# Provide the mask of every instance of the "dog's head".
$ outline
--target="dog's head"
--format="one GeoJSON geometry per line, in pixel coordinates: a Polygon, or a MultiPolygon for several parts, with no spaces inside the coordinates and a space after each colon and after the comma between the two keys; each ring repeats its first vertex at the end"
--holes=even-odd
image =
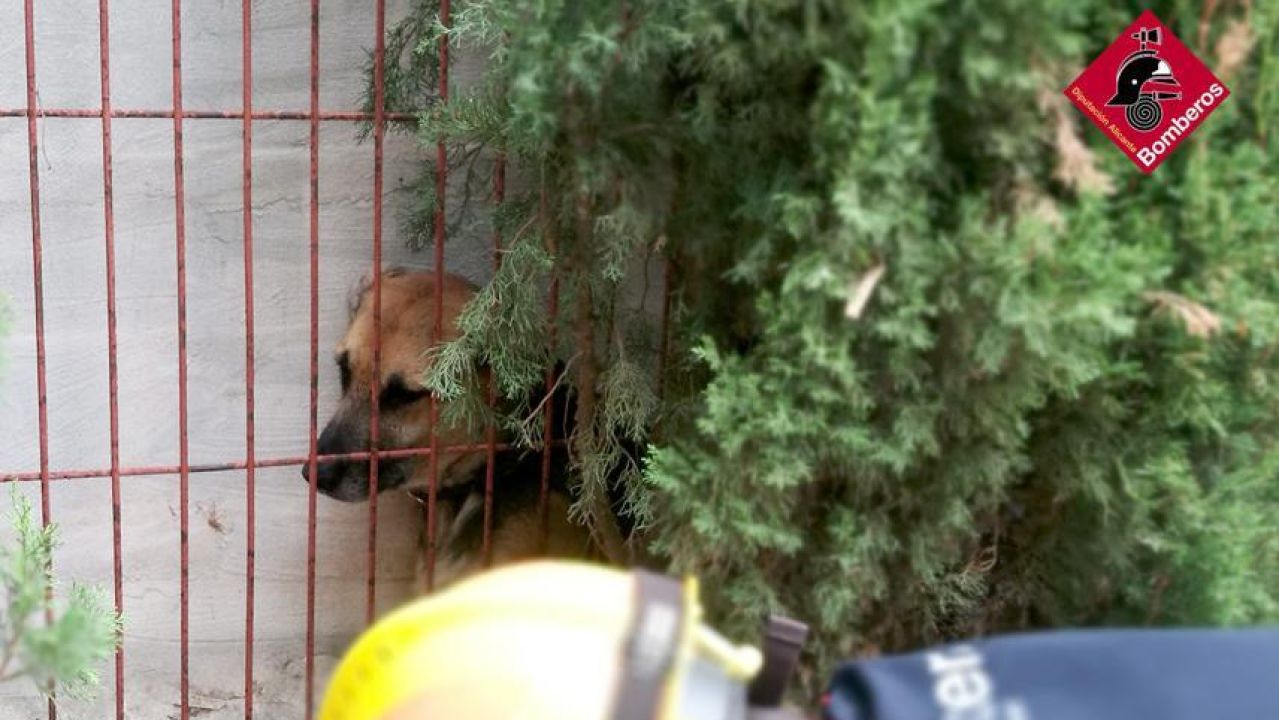
{"type": "MultiPolygon", "coordinates": [[[[475,290],[468,282],[453,276],[443,277],[442,330],[439,338],[434,337],[436,281],[434,273],[391,270],[381,276],[380,364],[378,377],[374,377],[374,306],[371,283],[367,278],[353,292],[349,328],[336,349],[335,358],[341,377],[342,395],[338,408],[318,439],[319,455],[336,455],[370,451],[373,387],[378,394],[379,451],[428,446],[432,432],[429,394],[422,382],[429,363],[429,352],[436,343],[456,338],[456,318],[475,290]]],[[[318,463],[317,488],[326,495],[347,502],[369,498],[369,461],[335,459],[318,463]]],[[[425,456],[378,458],[378,490],[425,487],[429,480],[429,459],[425,456]]],[[[439,447],[479,441],[463,428],[440,427],[439,447]]],[[[441,453],[439,466],[441,477],[456,469],[449,467],[464,460],[464,455],[441,453]]],[[[302,467],[302,475],[309,480],[307,466],[302,467]]]]}

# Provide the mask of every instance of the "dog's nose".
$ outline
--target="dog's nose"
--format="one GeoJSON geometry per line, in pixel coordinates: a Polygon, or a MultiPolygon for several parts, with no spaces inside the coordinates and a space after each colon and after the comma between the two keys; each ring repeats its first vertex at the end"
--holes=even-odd
{"type": "MultiPolygon", "coordinates": [[[[353,476],[358,466],[362,464],[345,459],[332,459],[332,457],[367,450],[367,430],[358,423],[359,416],[349,412],[339,411],[324,429],[317,441],[317,452],[321,459],[317,462],[317,487],[327,494],[344,491],[344,487],[358,480],[353,476]]],[[[303,467],[303,475],[309,483],[309,467],[303,467]]]]}
{"type": "MultiPolygon", "coordinates": [[[[319,461],[316,465],[316,480],[319,487],[324,487],[326,476],[326,463],[319,461]]],[[[311,468],[309,463],[305,463],[301,467],[300,473],[303,480],[309,483],[311,479],[311,468]]]]}
{"type": "MultiPolygon", "coordinates": [[[[343,473],[344,462],[331,460],[318,462],[316,466],[316,485],[322,491],[328,491],[333,489],[339,482],[343,473]]],[[[301,472],[302,479],[306,482],[310,483],[310,465],[302,465],[301,472]]]]}

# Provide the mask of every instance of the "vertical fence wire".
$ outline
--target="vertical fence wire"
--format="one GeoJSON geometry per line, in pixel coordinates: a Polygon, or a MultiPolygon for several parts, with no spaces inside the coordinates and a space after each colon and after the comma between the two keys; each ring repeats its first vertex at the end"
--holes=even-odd
{"type": "Polygon", "coordinates": [[[373,305],[372,370],[369,391],[370,395],[369,518],[366,587],[366,624],[371,624],[375,616],[376,592],[377,523],[380,431],[379,405],[381,382],[381,323],[382,301],[381,293],[382,257],[383,164],[385,122],[385,0],[376,0],[376,9],[374,65],[374,162],[372,280],[371,290],[373,305]]]}
{"type": "Polygon", "coordinates": [[[666,400],[666,373],[668,366],[671,340],[669,326],[669,319],[672,311],[674,274],[673,261],[668,253],[663,255],[662,262],[662,303],[659,322],[660,334],[660,342],[657,366],[657,395],[659,400],[666,400]]]}
{"type": "MultiPolygon", "coordinates": [[[[433,320],[432,341],[439,342],[443,336],[444,247],[446,242],[446,198],[448,178],[447,146],[442,141],[437,143],[435,175],[436,204],[434,221],[435,311],[433,320]]],[[[436,393],[431,393],[429,400],[430,426],[430,447],[426,529],[426,590],[433,591],[436,559],[437,511],[437,495],[439,480],[439,448],[438,439],[439,405],[436,393]]],[[[446,105],[449,98],[449,40],[447,30],[451,24],[450,0],[441,0],[439,8],[439,23],[445,30],[438,41],[439,67],[439,102],[446,105]]]]}
{"type": "MultiPolygon", "coordinates": [[[[39,470],[42,526],[47,527],[52,521],[50,494],[46,361],[44,326],[43,259],[38,162],[38,146],[33,0],[26,0],[24,4],[24,30],[25,50],[28,146],[30,207],[32,236],[32,256],[37,389],[39,470]]],[[[47,703],[48,720],[57,720],[56,700],[50,697],[47,703]]],[[[51,611],[46,611],[46,621],[51,620],[51,611]]],[[[47,588],[51,600],[52,585],[47,588]]],[[[48,572],[53,573],[50,565],[48,572]]]]}
{"type": "Polygon", "coordinates": [[[254,355],[254,282],[253,266],[252,179],[252,4],[251,0],[242,0],[242,70],[243,138],[242,147],[243,181],[242,185],[243,203],[245,368],[246,532],[245,573],[245,647],[244,670],[244,711],[246,720],[252,720],[253,714],[255,547],[255,406],[254,355]]]}
{"type": "Polygon", "coordinates": [[[307,523],[306,650],[304,677],[305,695],[305,720],[311,720],[314,710],[314,672],[316,617],[316,543],[317,537],[318,439],[319,275],[319,41],[319,0],[310,0],[310,72],[309,183],[310,338],[309,359],[309,419],[307,523]]]}
{"type": "Polygon", "coordinates": [[[173,105],[175,221],[177,309],[179,464],[180,578],[180,691],[179,720],[190,720],[189,690],[189,479],[190,471],[188,417],[188,373],[187,348],[185,198],[183,130],[183,108],[181,62],[181,23],[180,0],[173,0],[171,16],[172,28],[172,97],[173,105]]]}
{"type": "MultiPolygon", "coordinates": [[[[482,544],[483,567],[491,567],[493,559],[491,539],[495,465],[496,461],[496,420],[492,416],[496,408],[497,394],[497,383],[490,370],[487,385],[487,403],[491,417],[486,428],[486,468],[485,477],[482,544]]],[[[494,164],[494,212],[493,247],[494,273],[498,272],[501,266],[502,238],[497,216],[505,199],[506,165],[506,157],[504,152],[499,151],[494,164]]]]}
{"type": "Polygon", "coordinates": [[[548,326],[547,330],[548,364],[544,379],[545,391],[548,395],[543,412],[543,442],[541,476],[539,499],[541,553],[546,554],[549,544],[549,500],[555,404],[553,399],[554,391],[559,380],[554,362],[556,353],[559,300],[558,251],[556,233],[552,225],[554,221],[548,213],[545,179],[543,177],[539,201],[539,218],[543,225],[547,253],[554,259],[548,297],[548,326]]]}
{"type": "Polygon", "coordinates": [[[50,522],[48,428],[45,341],[44,335],[43,262],[38,161],[37,130],[33,12],[32,0],[25,1],[26,82],[27,102],[32,111],[27,114],[30,204],[32,239],[34,313],[37,369],[38,432],[42,522],[45,526],[50,522]]]}
{"type": "MultiPolygon", "coordinates": [[[[106,276],[108,352],[109,414],[113,555],[113,578],[115,609],[119,614],[123,612],[123,576],[119,428],[115,244],[114,224],[110,81],[109,0],[99,0],[100,81],[101,89],[102,124],[101,128],[102,152],[104,232],[106,276]]],[[[124,649],[122,644],[116,651],[116,720],[124,720],[124,649]]]]}

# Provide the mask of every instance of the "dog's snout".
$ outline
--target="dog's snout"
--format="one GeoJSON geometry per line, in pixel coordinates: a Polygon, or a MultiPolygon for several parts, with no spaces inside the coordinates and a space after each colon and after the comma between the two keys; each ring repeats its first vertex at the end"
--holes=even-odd
{"type": "MultiPolygon", "coordinates": [[[[316,464],[316,484],[319,491],[329,496],[341,499],[358,499],[360,495],[356,486],[360,485],[357,473],[353,473],[353,463],[348,460],[330,457],[360,451],[367,448],[361,446],[362,435],[354,425],[346,420],[344,415],[340,413],[324,429],[317,441],[317,453],[320,458],[316,464]]],[[[301,474],[305,482],[310,482],[310,468],[309,463],[301,467],[301,474]]]]}
{"type": "MultiPolygon", "coordinates": [[[[331,493],[341,481],[345,471],[344,462],[339,460],[324,460],[316,462],[316,486],[322,493],[331,493]]],[[[309,483],[311,479],[310,464],[306,463],[301,468],[301,475],[303,480],[309,483]]]]}

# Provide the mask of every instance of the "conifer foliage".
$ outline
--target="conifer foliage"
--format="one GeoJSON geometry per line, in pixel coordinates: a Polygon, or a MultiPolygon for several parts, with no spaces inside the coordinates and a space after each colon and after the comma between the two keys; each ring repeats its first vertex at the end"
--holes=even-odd
{"type": "Polygon", "coordinates": [[[11,532],[0,543],[0,670],[0,682],[27,677],[41,693],[57,693],[77,698],[91,697],[96,691],[99,683],[98,667],[113,653],[120,641],[122,619],[105,604],[100,589],[73,583],[63,601],[54,600],[51,569],[53,553],[58,543],[56,525],[41,526],[34,518],[30,503],[12,485],[9,492],[12,511],[5,519],[12,522],[11,532]]]}
{"type": "MultiPolygon", "coordinates": [[[[528,180],[496,214],[507,248],[501,269],[462,319],[463,337],[441,349],[428,382],[470,420],[484,417],[474,368],[489,365],[504,396],[515,400],[540,387],[547,363],[560,362],[578,398],[574,449],[579,512],[610,550],[618,550],[606,483],[618,482],[636,529],[629,543],[676,570],[699,574],[720,623],[745,633],[769,611],[790,613],[814,625],[816,666],[849,654],[898,649],[974,633],[1068,624],[1242,623],[1279,618],[1279,214],[1279,5],[1259,2],[1162,2],[1153,8],[1230,86],[1233,96],[1157,173],[1146,179],[1065,103],[1060,91],[1145,5],[1095,0],[456,0],[449,30],[435,22],[436,3],[422,0],[391,34],[391,109],[425,108],[417,130],[425,143],[448,142],[458,165],[503,152],[528,180]],[[489,54],[483,83],[445,106],[434,102],[435,46],[445,34],[454,47],[489,54]],[[665,341],[647,315],[630,312],[622,279],[653,257],[669,265],[670,318],[665,341]],[[561,289],[556,345],[549,348],[546,288],[552,275],[561,289]]],[[[423,182],[406,227],[427,228],[437,201],[423,182]]],[[[531,437],[536,408],[523,405],[500,419],[531,437]]]]}

